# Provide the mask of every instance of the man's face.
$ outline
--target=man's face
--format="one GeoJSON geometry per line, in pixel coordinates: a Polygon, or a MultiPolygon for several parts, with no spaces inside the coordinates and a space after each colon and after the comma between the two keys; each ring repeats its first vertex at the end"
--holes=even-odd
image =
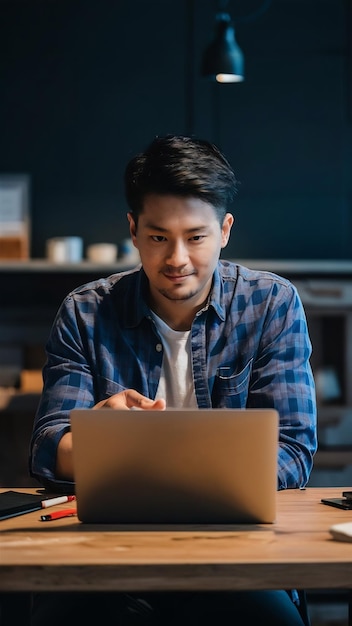
{"type": "Polygon", "coordinates": [[[170,304],[182,303],[192,309],[199,307],[205,302],[211,286],[213,273],[221,251],[227,245],[233,220],[232,214],[226,214],[222,226],[220,225],[213,206],[195,198],[185,198],[169,195],[150,194],[144,201],[143,211],[139,216],[137,229],[132,216],[129,213],[130,230],[134,245],[139,251],[144,270],[149,280],[152,305],[156,306],[156,312],[161,311],[166,307],[170,310],[170,304]]]}

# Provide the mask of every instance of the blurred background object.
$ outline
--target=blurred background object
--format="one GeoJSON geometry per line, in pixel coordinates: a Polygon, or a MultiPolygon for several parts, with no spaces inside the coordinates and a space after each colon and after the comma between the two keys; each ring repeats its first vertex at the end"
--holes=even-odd
{"type": "Polygon", "coordinates": [[[66,237],[55,237],[51,238],[46,241],[46,258],[53,263],[78,263],[82,261],[83,253],[83,238],[76,236],[68,236],[66,237]]]}
{"type": "Polygon", "coordinates": [[[28,259],[30,255],[30,191],[29,176],[21,174],[12,174],[0,175],[0,259],[28,259]]]}
{"type": "Polygon", "coordinates": [[[97,243],[87,246],[87,259],[92,262],[109,264],[110,263],[115,263],[117,259],[118,250],[118,246],[116,244],[108,243],[97,243]]]}

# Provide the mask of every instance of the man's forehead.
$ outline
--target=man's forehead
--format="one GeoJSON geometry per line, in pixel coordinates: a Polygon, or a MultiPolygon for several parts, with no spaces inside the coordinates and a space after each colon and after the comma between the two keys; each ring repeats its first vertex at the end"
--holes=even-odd
{"type": "Polygon", "coordinates": [[[145,197],[140,215],[144,217],[144,222],[149,219],[153,220],[153,216],[157,216],[158,222],[164,217],[168,219],[171,216],[177,216],[182,215],[182,218],[197,219],[205,223],[211,219],[217,217],[217,212],[214,206],[207,202],[193,196],[187,197],[172,195],[166,195],[150,194],[145,197]]]}

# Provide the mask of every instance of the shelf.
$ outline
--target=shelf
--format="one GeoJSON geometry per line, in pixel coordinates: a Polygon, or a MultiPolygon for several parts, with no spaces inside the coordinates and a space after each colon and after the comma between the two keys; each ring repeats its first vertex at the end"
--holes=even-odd
{"type": "MultiPolygon", "coordinates": [[[[346,276],[352,277],[352,260],[304,260],[250,259],[228,259],[230,260],[253,269],[273,271],[280,274],[287,275],[314,277],[321,276],[327,277],[346,276]]],[[[30,259],[28,260],[10,260],[8,261],[0,260],[0,272],[23,272],[90,272],[101,271],[115,272],[133,268],[135,265],[127,260],[119,260],[113,264],[99,264],[90,262],[85,260],[79,263],[54,263],[50,262],[45,259],[30,259]]]]}
{"type": "Polygon", "coordinates": [[[32,260],[0,261],[0,272],[11,273],[83,273],[112,273],[132,269],[133,265],[127,261],[118,261],[113,264],[94,263],[89,261],[85,261],[78,263],[53,263],[43,259],[30,259],[32,260]]]}
{"type": "Polygon", "coordinates": [[[314,467],[321,469],[342,469],[349,466],[352,466],[352,446],[339,447],[335,447],[330,449],[318,449],[318,450],[314,458],[314,467]]]}
{"type": "Polygon", "coordinates": [[[317,412],[318,410],[318,417],[319,427],[326,428],[324,427],[336,426],[346,419],[351,419],[351,426],[352,424],[352,406],[338,405],[318,405],[317,412]]]}

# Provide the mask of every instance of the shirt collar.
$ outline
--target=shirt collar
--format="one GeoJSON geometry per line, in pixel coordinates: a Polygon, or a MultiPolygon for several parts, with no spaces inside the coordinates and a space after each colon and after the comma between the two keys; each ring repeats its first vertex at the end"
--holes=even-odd
{"type": "MultiPolygon", "coordinates": [[[[131,284],[129,294],[126,299],[125,316],[126,327],[132,328],[139,325],[145,317],[149,318],[151,315],[150,309],[147,303],[148,289],[148,280],[142,266],[134,273],[135,279],[131,284]]],[[[214,271],[212,288],[209,295],[208,302],[205,308],[212,307],[219,318],[223,321],[225,320],[225,312],[224,295],[222,273],[224,269],[220,261],[214,271]]]]}
{"type": "Polygon", "coordinates": [[[219,261],[217,266],[214,271],[212,288],[210,293],[209,300],[209,304],[214,310],[220,319],[223,321],[225,320],[225,311],[224,298],[223,283],[222,276],[220,271],[222,268],[221,262],[219,261]]]}

